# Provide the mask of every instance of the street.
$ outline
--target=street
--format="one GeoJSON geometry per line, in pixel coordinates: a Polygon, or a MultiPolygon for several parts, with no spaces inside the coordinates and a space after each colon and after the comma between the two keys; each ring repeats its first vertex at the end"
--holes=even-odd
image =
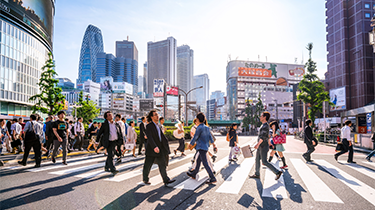
{"type": "MultiPolygon", "coordinates": [[[[201,169],[198,180],[193,180],[186,175],[189,166],[194,152],[189,150],[186,157],[182,157],[171,154],[168,169],[168,176],[177,180],[170,188],[165,187],[155,164],[150,175],[151,186],[141,185],[144,156],[132,157],[128,152],[119,164],[115,164],[120,173],[113,177],[110,173],[104,171],[105,156],[92,153],[76,157],[69,157],[67,166],[63,165],[60,157],[54,165],[50,160],[42,162],[42,167],[33,169],[34,163],[30,163],[26,166],[5,166],[0,168],[1,183],[0,192],[0,209],[150,209],[323,209],[375,209],[375,162],[366,162],[364,154],[354,153],[354,160],[357,164],[346,164],[347,155],[342,155],[337,163],[333,157],[335,147],[318,145],[315,151],[312,155],[313,163],[306,163],[300,155],[306,150],[304,143],[289,135],[285,147],[285,155],[288,167],[278,181],[274,180],[275,176],[271,171],[262,166],[260,180],[250,179],[248,175],[254,174],[255,158],[246,158],[240,157],[237,163],[228,163],[229,148],[224,136],[217,136],[218,157],[214,164],[218,182],[214,185],[202,184],[207,177],[206,171],[201,169]]],[[[242,136],[238,138],[241,145],[255,145],[256,137],[246,137],[242,136]]],[[[272,164],[282,166],[282,162],[274,158],[272,164]]],[[[170,145],[171,151],[177,147],[175,143],[170,145]]]]}

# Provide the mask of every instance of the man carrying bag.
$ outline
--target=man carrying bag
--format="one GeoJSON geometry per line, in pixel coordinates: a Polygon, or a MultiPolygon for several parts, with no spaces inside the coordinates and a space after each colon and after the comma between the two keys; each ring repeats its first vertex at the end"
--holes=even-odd
{"type": "Polygon", "coordinates": [[[311,155],[315,150],[315,146],[317,146],[317,141],[313,135],[312,128],[311,129],[312,121],[309,119],[305,121],[306,125],[304,132],[304,143],[306,144],[307,148],[307,152],[302,155],[304,159],[308,162],[311,162],[311,155]]]}

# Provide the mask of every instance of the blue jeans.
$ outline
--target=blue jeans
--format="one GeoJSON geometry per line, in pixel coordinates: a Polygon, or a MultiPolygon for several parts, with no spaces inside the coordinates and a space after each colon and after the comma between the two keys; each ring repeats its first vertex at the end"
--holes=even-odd
{"type": "Polygon", "coordinates": [[[370,158],[375,155],[375,142],[373,143],[374,145],[373,146],[374,150],[367,156],[368,159],[372,159],[370,158]]]}
{"type": "Polygon", "coordinates": [[[198,158],[196,162],[196,166],[194,170],[191,174],[194,178],[199,171],[201,162],[202,162],[210,178],[210,181],[216,181],[216,179],[208,163],[207,158],[207,151],[203,150],[198,150],[197,152],[198,158]]]}

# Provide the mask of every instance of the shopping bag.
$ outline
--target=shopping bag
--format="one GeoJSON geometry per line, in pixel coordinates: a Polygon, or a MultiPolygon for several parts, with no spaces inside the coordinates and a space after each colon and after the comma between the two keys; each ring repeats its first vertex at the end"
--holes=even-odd
{"type": "Polygon", "coordinates": [[[246,145],[246,146],[241,147],[242,155],[243,153],[244,158],[248,158],[253,157],[253,153],[251,149],[250,145],[246,145]]]}
{"type": "Polygon", "coordinates": [[[125,149],[128,150],[133,150],[134,148],[134,144],[132,143],[126,143],[125,145],[125,149]]]}
{"type": "Polygon", "coordinates": [[[236,146],[233,147],[234,154],[235,156],[239,156],[241,153],[240,147],[236,146]]]}
{"type": "Polygon", "coordinates": [[[276,144],[285,144],[286,142],[286,134],[280,134],[282,135],[277,135],[273,137],[273,143],[276,144]]]}

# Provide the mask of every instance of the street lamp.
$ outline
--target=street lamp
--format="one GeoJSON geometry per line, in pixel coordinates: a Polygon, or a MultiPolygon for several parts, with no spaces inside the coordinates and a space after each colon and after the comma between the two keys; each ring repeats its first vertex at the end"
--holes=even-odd
{"type": "Polygon", "coordinates": [[[187,99],[188,101],[187,97],[189,94],[190,93],[194,90],[203,88],[203,86],[199,86],[201,87],[197,87],[190,90],[186,93],[184,90],[180,89],[178,90],[185,94],[185,122],[186,120],[185,126],[188,126],[188,121],[187,106],[187,99]]]}

